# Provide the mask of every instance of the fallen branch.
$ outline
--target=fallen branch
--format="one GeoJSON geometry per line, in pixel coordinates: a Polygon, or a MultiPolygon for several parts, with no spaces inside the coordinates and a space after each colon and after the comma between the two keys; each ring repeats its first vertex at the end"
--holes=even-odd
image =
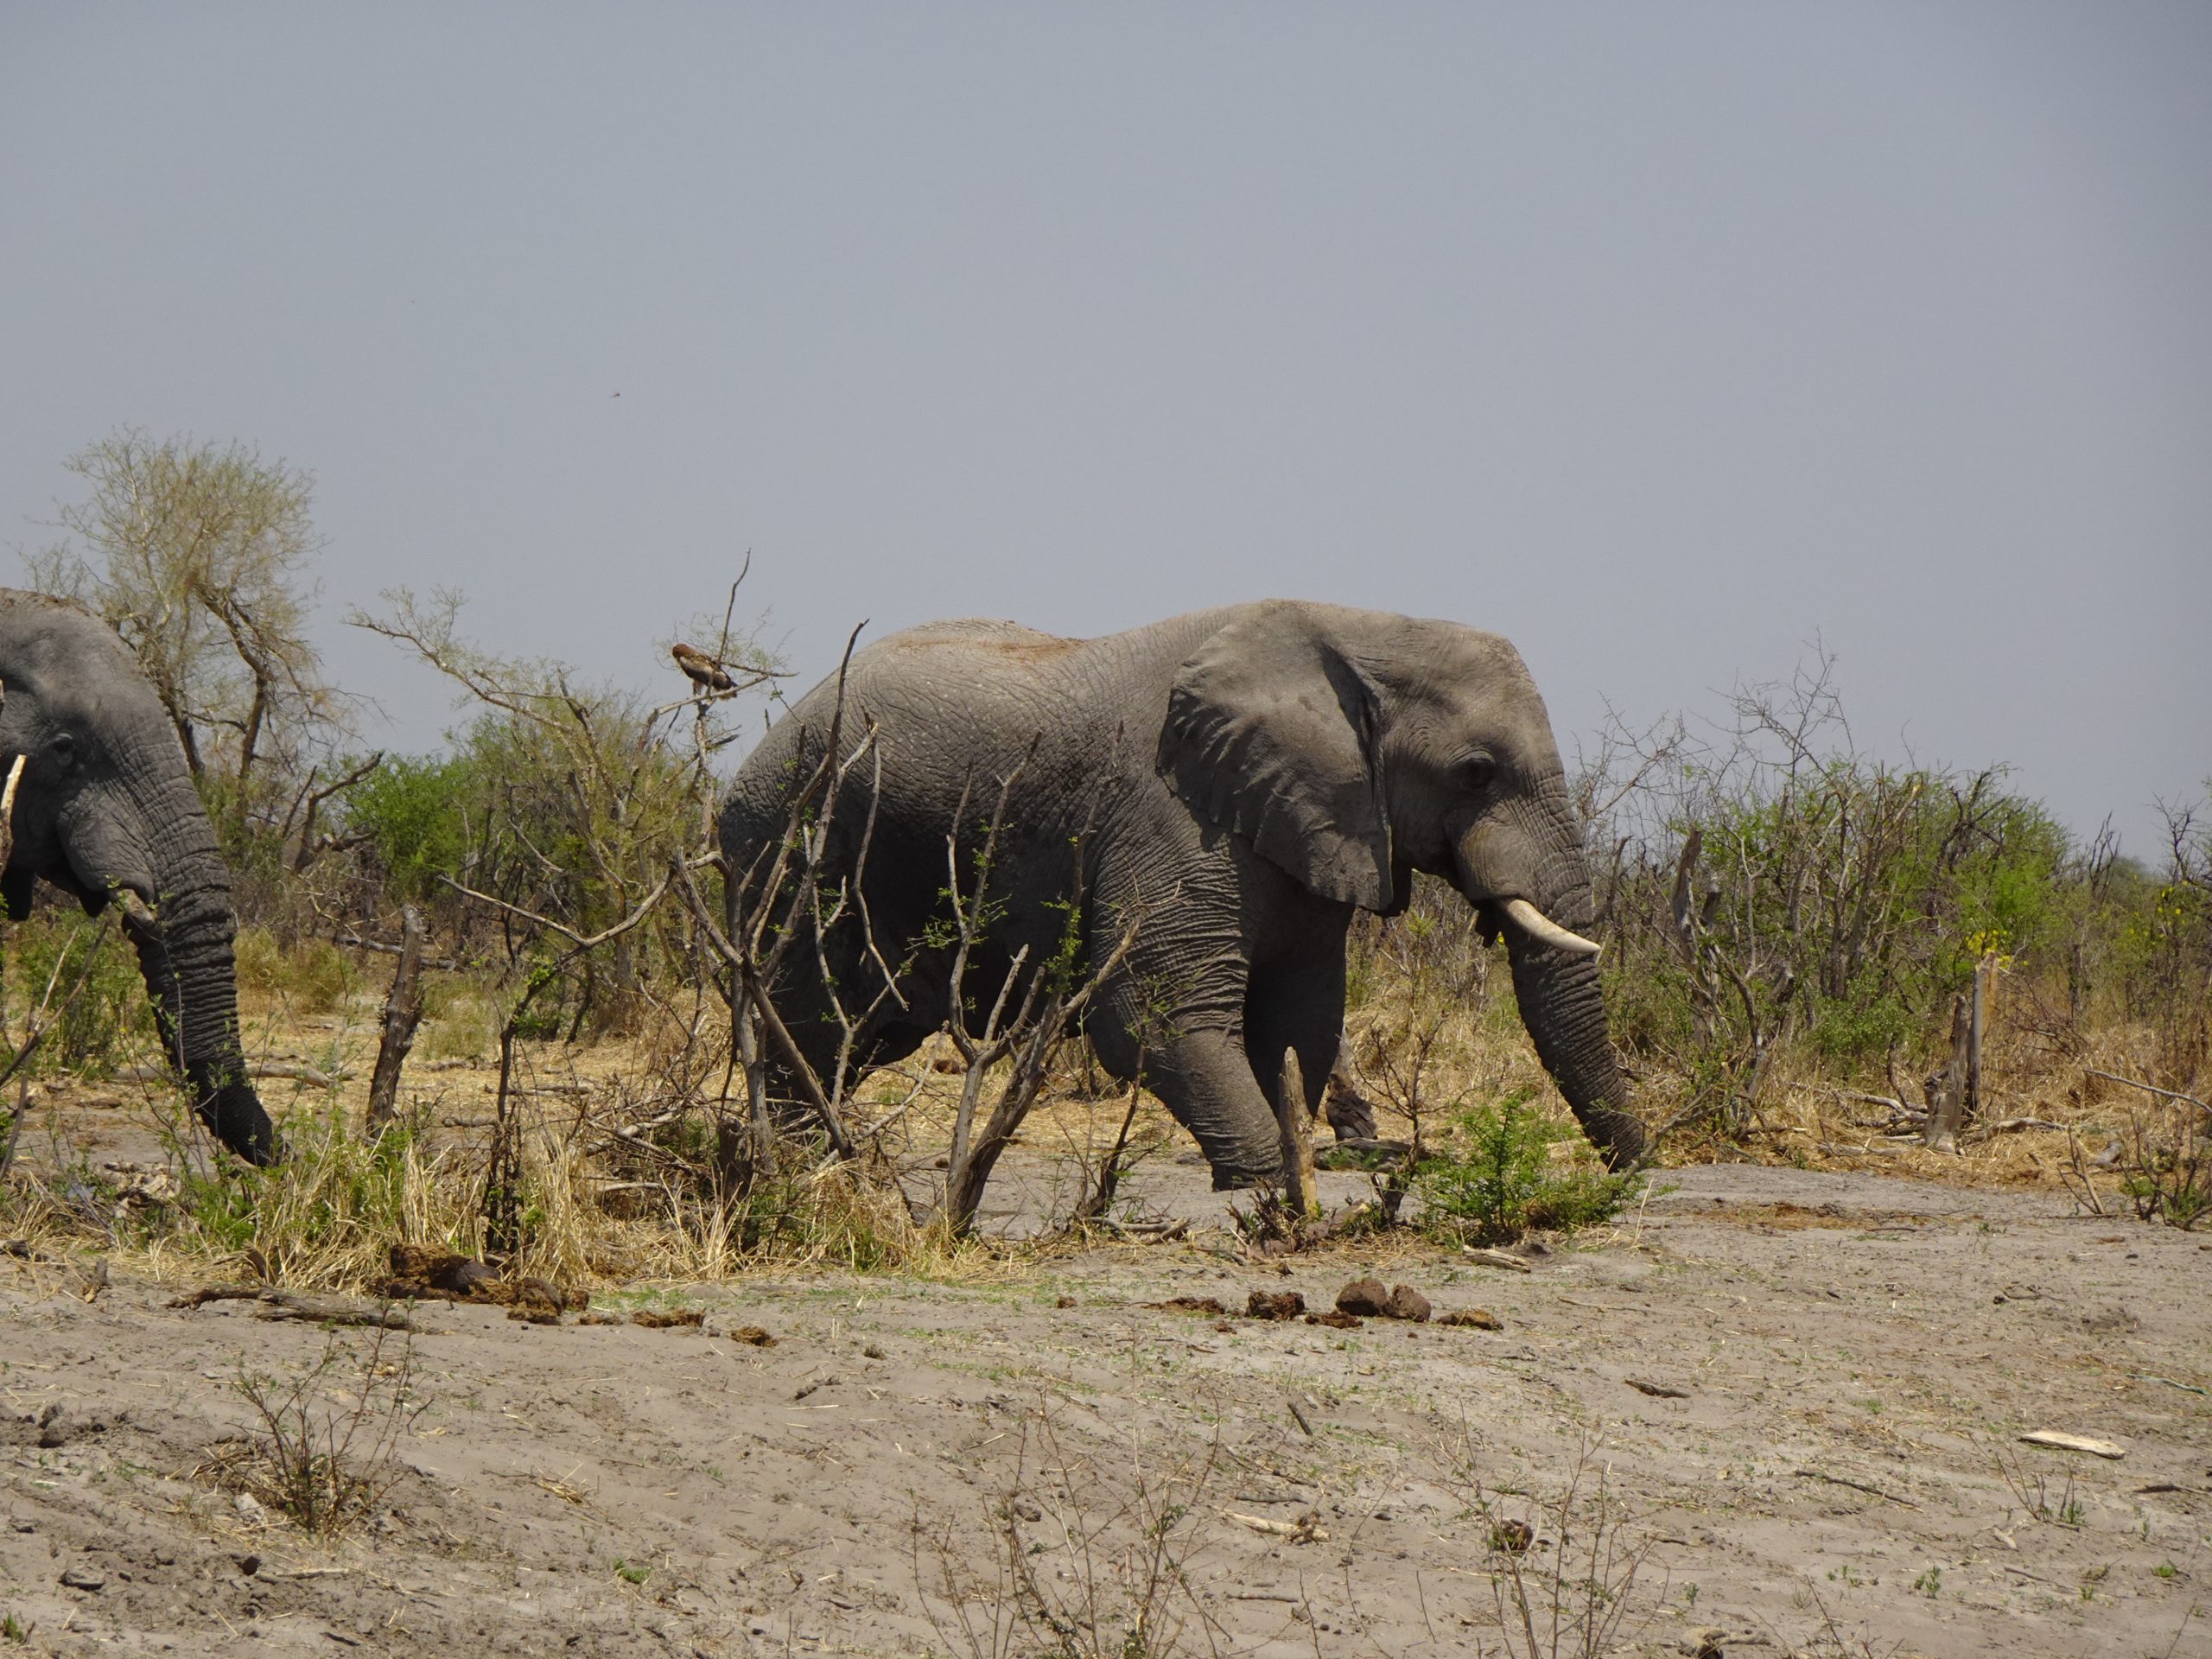
{"type": "Polygon", "coordinates": [[[1479,1264],[1526,1274],[1533,1272],[1533,1266],[1527,1261],[1501,1249],[1462,1246],[1462,1254],[1479,1264]]]}
{"type": "MultiPolygon", "coordinates": [[[[336,944],[385,955],[399,956],[405,947],[367,938],[350,930],[334,932],[331,941],[336,944]]],[[[444,971],[462,971],[466,965],[455,958],[424,955],[418,957],[421,966],[444,971]]]]}
{"type": "Polygon", "coordinates": [[[2041,1430],[2027,1433],[2018,1437],[2022,1443],[2049,1448],[2083,1452],[2109,1460],[2119,1460],[2126,1456],[2126,1448],[2113,1441],[2056,1431],[2041,1430]]]}
{"type": "Polygon", "coordinates": [[[1090,1218],[1087,1224],[1101,1228],[1118,1236],[1150,1243],[1164,1242],[1180,1239],[1186,1234],[1191,1224],[1188,1219],[1147,1221],[1123,1221],[1103,1217],[1090,1218]]]}
{"type": "Polygon", "coordinates": [[[1317,1524],[1318,1516],[1309,1511],[1293,1523],[1226,1510],[1219,1513],[1225,1518],[1261,1534],[1285,1538],[1294,1542],[1325,1541],[1330,1535],[1317,1524]]]}
{"type": "Polygon", "coordinates": [[[248,1300],[261,1304],[256,1317],[272,1319],[296,1319],[324,1325],[371,1326],[412,1332],[418,1330],[404,1311],[389,1304],[372,1304],[351,1299],[306,1294],[271,1287],[207,1287],[171,1300],[171,1308],[195,1308],[214,1300],[248,1300]]]}
{"type": "MultiPolygon", "coordinates": [[[[351,1080],[353,1074],[342,1070],[332,1074],[308,1063],[280,1062],[250,1062],[246,1068],[248,1077],[259,1080],[296,1080],[317,1088],[330,1088],[351,1080]]],[[[166,1066],[135,1065],[118,1068],[113,1075],[117,1082],[139,1084],[173,1082],[175,1074],[166,1066]]]]}

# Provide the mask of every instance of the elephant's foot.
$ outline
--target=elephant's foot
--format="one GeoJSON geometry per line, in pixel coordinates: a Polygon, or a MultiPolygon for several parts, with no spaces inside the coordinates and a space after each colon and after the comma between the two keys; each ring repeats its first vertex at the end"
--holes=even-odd
{"type": "Polygon", "coordinates": [[[1263,1167],[1231,1166],[1217,1164],[1212,1168],[1212,1190],[1220,1192],[1275,1187],[1282,1179],[1279,1158],[1263,1167]]]}

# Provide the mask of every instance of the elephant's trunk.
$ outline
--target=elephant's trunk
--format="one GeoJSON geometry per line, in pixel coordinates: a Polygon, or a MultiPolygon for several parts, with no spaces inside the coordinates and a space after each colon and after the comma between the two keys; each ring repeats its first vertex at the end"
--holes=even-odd
{"type": "Polygon", "coordinates": [[[126,931],[138,956],[165,1054],[190,1094],[194,1111],[224,1145],[254,1165],[272,1165],[281,1154],[279,1138],[247,1077],[238,1011],[233,944],[237,923],[226,876],[212,834],[188,782],[178,781],[192,809],[173,823],[153,904],[125,889],[119,898],[126,931]]]}
{"type": "Polygon", "coordinates": [[[1628,1092],[1610,1040],[1594,943],[1584,937],[1594,918],[1586,867],[1563,791],[1535,799],[1510,820],[1478,823],[1463,838],[1457,851],[1460,890],[1504,934],[1520,1014],[1543,1064],[1592,1143],[1612,1168],[1629,1165],[1644,1155],[1647,1141],[1643,1125],[1628,1109],[1628,1092]]]}
{"type": "Polygon", "coordinates": [[[1611,1045],[1597,965],[1592,957],[1533,941],[1509,929],[1506,939],[1520,1012],[1540,1057],[1588,1136],[1611,1167],[1621,1167],[1643,1157],[1647,1138],[1640,1121],[1627,1110],[1627,1090],[1611,1045]]]}

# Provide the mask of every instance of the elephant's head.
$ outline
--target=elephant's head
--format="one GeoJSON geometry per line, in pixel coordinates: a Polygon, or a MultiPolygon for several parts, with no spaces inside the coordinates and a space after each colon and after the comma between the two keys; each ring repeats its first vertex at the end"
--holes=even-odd
{"type": "Polygon", "coordinates": [[[0,590],[0,777],[22,756],[24,761],[11,821],[13,840],[0,886],[10,917],[26,915],[35,880],[42,877],[75,897],[92,915],[115,903],[140,961],[164,1047],[203,1118],[225,1144],[255,1163],[272,1161],[278,1147],[271,1124],[246,1077],[238,1027],[232,944],[236,925],[227,873],[170,720],[127,649],[109,626],[73,606],[38,595],[0,590]]]}
{"type": "Polygon", "coordinates": [[[1248,613],[1213,635],[1179,667],[1163,734],[1159,763],[1185,799],[1205,817],[1244,834],[1260,852],[1319,894],[1389,915],[1405,906],[1414,869],[1449,879],[1476,909],[1484,931],[1507,942],[1520,1011],[1541,1057],[1591,1139],[1616,1166],[1641,1156],[1645,1144],[1609,1040],[1593,943],[1580,936],[1593,918],[1582,829],[1572,807],[1547,712],[1524,664],[1505,639],[1453,624],[1278,601],[1248,613]]]}

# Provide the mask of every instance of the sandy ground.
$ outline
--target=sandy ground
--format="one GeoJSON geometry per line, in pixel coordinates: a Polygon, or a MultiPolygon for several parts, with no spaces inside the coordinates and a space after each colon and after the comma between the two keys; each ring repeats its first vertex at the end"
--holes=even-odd
{"type": "MultiPolygon", "coordinates": [[[[2063,1198],[1742,1166],[1678,1171],[1623,1229],[1531,1257],[1525,1274],[1433,1250],[1251,1261],[1217,1231],[1011,1266],[995,1283],[823,1277],[656,1288],[599,1303],[701,1309],[701,1328],[517,1324],[498,1309],[429,1304],[415,1312],[411,1421],[385,1468],[397,1479],[375,1520],[326,1541],[243,1506],[213,1470],[250,1426],[240,1372],[298,1376],[333,1338],[239,1301],[172,1308],[173,1287],[117,1279],[87,1301],[84,1262],[0,1258],[0,1616],[31,1653],[1033,1653],[1056,1649],[1050,1629],[1014,1629],[1007,1574],[1030,1573],[1077,1652],[1120,1653],[1131,1599],[1148,1595],[1187,1653],[1433,1655],[1528,1650],[1508,1561],[1519,1565],[1541,1647],[1563,1601],[1561,1653],[1581,1652],[1594,1548],[1605,1653],[2212,1655],[2212,1242],[2128,1221],[2075,1217],[2063,1198]],[[1451,1308],[1491,1309],[1502,1331],[1370,1321],[1356,1331],[1242,1318],[1250,1291],[1299,1290],[1316,1307],[1370,1268],[1451,1308]],[[2094,1436],[2126,1448],[2117,1461],[2018,1443],[2037,1429],[2094,1436]],[[1210,1295],[1238,1313],[1224,1319],[1152,1304],[1210,1295]],[[1521,1518],[1534,1523],[1524,1554],[1495,1552],[1521,1518]],[[749,1324],[775,1335],[764,1349],[725,1334],[749,1324]]],[[[1138,1172],[1142,1193],[1162,1210],[1219,1219],[1202,1171],[1163,1159],[1138,1172]]],[[[342,1414],[365,1390],[354,1331],[315,1396],[342,1414]]]]}

